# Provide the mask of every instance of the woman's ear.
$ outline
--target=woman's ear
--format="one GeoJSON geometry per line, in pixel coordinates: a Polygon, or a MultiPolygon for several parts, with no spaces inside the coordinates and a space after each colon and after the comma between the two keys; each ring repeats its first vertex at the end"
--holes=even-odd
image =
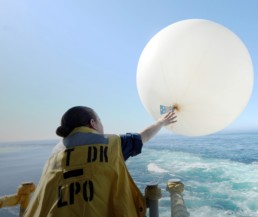
{"type": "Polygon", "coordinates": [[[95,120],[93,119],[91,119],[89,124],[90,128],[95,129],[95,120]]]}

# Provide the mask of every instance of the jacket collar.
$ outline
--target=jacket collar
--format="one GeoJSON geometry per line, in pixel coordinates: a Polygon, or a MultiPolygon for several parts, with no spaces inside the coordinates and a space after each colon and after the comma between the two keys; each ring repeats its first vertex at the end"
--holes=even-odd
{"type": "Polygon", "coordinates": [[[84,126],[80,127],[78,127],[73,129],[71,133],[70,132],[69,136],[79,132],[82,133],[92,133],[99,134],[97,131],[91,128],[84,126]]]}

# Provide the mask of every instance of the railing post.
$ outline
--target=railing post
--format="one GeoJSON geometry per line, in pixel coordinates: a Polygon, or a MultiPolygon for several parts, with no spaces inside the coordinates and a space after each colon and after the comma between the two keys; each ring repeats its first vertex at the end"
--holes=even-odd
{"type": "Polygon", "coordinates": [[[23,183],[18,189],[17,194],[20,198],[20,202],[19,200],[20,206],[20,217],[22,217],[29,203],[30,198],[30,194],[35,191],[35,187],[34,183],[23,183]]]}
{"type": "Polygon", "coordinates": [[[20,204],[20,215],[18,216],[22,217],[28,205],[30,198],[30,194],[35,191],[35,187],[34,183],[24,183],[20,185],[17,190],[17,193],[12,195],[8,195],[0,198],[0,208],[8,206],[14,206],[20,204]]]}
{"type": "Polygon", "coordinates": [[[161,189],[159,188],[157,183],[150,183],[152,184],[148,184],[145,189],[145,195],[147,206],[149,209],[149,217],[159,217],[159,214],[158,201],[161,197],[162,196],[161,191],[161,189]]]}
{"type": "Polygon", "coordinates": [[[171,217],[188,217],[190,216],[188,212],[187,211],[182,194],[182,193],[184,190],[184,186],[182,182],[178,179],[172,179],[168,181],[167,186],[167,191],[171,192],[170,193],[171,201],[171,217]]]}

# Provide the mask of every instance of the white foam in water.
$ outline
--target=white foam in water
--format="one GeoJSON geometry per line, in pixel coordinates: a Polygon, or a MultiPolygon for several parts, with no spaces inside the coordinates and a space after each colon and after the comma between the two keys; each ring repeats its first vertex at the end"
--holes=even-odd
{"type": "MultiPolygon", "coordinates": [[[[169,194],[166,190],[166,184],[169,179],[176,178],[180,178],[185,185],[184,198],[186,205],[191,217],[222,217],[226,216],[237,217],[258,217],[258,168],[256,163],[249,164],[223,159],[209,158],[201,157],[196,154],[153,149],[147,148],[143,150],[142,156],[137,157],[131,161],[142,165],[138,167],[138,171],[129,169],[136,183],[147,181],[152,177],[156,177],[159,172],[159,186],[162,190],[163,197],[159,202],[160,212],[160,216],[166,217],[170,217],[170,201],[169,194]],[[143,166],[145,160],[145,172],[143,166]],[[141,172],[141,176],[137,175],[141,172]]],[[[141,184],[141,191],[145,187],[141,184]]]]}
{"type": "Polygon", "coordinates": [[[153,163],[149,163],[147,167],[148,169],[148,171],[157,173],[161,173],[168,172],[167,170],[161,168],[155,164],[153,163]]]}

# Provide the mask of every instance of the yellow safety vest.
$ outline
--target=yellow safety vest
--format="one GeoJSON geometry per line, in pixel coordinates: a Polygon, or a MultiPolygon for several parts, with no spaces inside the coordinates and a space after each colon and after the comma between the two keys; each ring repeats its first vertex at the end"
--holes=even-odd
{"type": "MultiPolygon", "coordinates": [[[[121,141],[119,136],[114,135],[102,136],[106,142],[76,146],[52,155],[48,161],[33,197],[23,217],[144,217],[146,212],[146,206],[144,198],[132,179],[125,165],[121,149],[121,141]]],[[[77,132],[89,134],[94,137],[94,135],[101,136],[86,126],[75,129],[72,133],[74,136],[77,132]]]]}

